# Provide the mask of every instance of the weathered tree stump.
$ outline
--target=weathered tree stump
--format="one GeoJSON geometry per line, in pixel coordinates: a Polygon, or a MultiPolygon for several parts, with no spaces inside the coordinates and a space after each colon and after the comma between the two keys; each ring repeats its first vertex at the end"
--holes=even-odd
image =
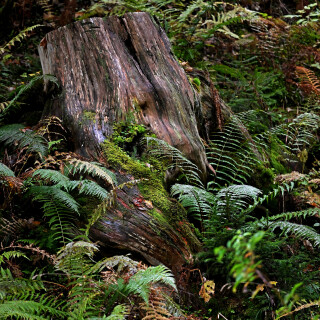
{"type": "MultiPolygon", "coordinates": [[[[207,161],[204,148],[198,132],[195,113],[196,97],[184,71],[173,56],[168,38],[147,13],[128,13],[123,17],[93,18],[68,25],[51,32],[42,40],[39,49],[43,73],[53,75],[59,80],[61,92],[50,100],[44,111],[43,117],[54,115],[62,119],[65,126],[71,132],[76,152],[85,156],[96,156],[100,154],[100,144],[113,133],[113,126],[117,121],[134,118],[137,123],[145,125],[159,137],[179,149],[199,167],[205,178],[206,174],[207,161]]],[[[137,188],[130,190],[118,190],[116,205],[108,210],[96,225],[91,228],[91,237],[103,246],[139,253],[152,263],[163,263],[172,269],[177,276],[184,264],[192,263],[192,250],[199,248],[199,242],[195,238],[186,239],[168,223],[164,223],[162,219],[155,219],[150,209],[142,204],[138,207],[134,206],[135,201],[143,199],[137,188]]],[[[162,212],[154,208],[157,212],[161,216],[162,212]]]]}
{"type": "Polygon", "coordinates": [[[62,91],[45,110],[44,116],[55,115],[63,119],[74,139],[75,151],[85,156],[96,156],[100,150],[100,143],[113,132],[112,127],[115,122],[126,119],[128,115],[133,116],[136,122],[147,126],[161,139],[176,147],[198,166],[204,176],[206,175],[207,161],[204,148],[198,132],[195,114],[195,94],[182,68],[174,58],[169,41],[163,30],[157,26],[149,14],[140,12],[126,14],[121,18],[114,16],[106,19],[94,18],[77,22],[48,33],[39,46],[39,50],[43,73],[56,76],[61,85],[62,91]]]}

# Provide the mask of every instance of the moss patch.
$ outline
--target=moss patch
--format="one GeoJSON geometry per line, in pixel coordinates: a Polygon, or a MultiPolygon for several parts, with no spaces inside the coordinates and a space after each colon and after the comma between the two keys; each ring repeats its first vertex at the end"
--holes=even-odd
{"type": "Polygon", "coordinates": [[[138,184],[139,189],[145,199],[150,200],[154,206],[161,210],[164,214],[169,223],[186,218],[186,211],[178,202],[173,199],[171,199],[163,184],[164,173],[165,169],[161,168],[161,165],[158,160],[149,158],[148,160],[152,165],[153,170],[137,160],[133,159],[128,155],[119,147],[109,141],[105,141],[102,146],[106,158],[109,165],[116,169],[121,169],[132,175],[137,179],[147,179],[138,184]]]}
{"type": "Polygon", "coordinates": [[[150,168],[145,164],[133,159],[119,147],[110,141],[106,141],[102,144],[102,148],[106,157],[108,164],[115,169],[125,171],[129,174],[133,175],[135,179],[147,179],[138,184],[139,189],[144,198],[152,202],[154,208],[148,212],[164,226],[169,225],[180,232],[185,242],[190,246],[191,250],[196,251],[200,250],[200,242],[196,237],[190,225],[187,221],[187,213],[180,203],[174,199],[170,198],[169,194],[166,190],[163,184],[163,179],[166,168],[166,164],[154,158],[150,157],[146,158],[146,162],[150,164],[150,168]]]}

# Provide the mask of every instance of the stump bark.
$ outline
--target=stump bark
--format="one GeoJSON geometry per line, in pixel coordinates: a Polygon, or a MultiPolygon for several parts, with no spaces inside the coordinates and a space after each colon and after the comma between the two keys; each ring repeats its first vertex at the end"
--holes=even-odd
{"type": "MultiPolygon", "coordinates": [[[[54,75],[60,84],[60,92],[51,99],[44,110],[43,117],[54,115],[62,119],[65,126],[71,132],[76,152],[87,157],[95,157],[100,154],[100,144],[113,133],[113,123],[131,118],[137,123],[145,125],[161,139],[178,148],[199,167],[205,178],[207,169],[207,161],[204,148],[197,128],[196,113],[196,96],[183,69],[175,59],[168,38],[147,13],[127,13],[124,17],[93,18],[68,25],[47,34],[40,44],[39,50],[43,73],[54,75]]],[[[188,239],[163,219],[155,219],[150,209],[143,205],[143,199],[137,187],[131,191],[126,189],[117,191],[116,205],[108,210],[100,220],[91,230],[91,237],[107,248],[115,248],[138,253],[151,263],[163,263],[173,270],[177,277],[184,265],[192,262],[192,251],[199,249],[200,244],[193,235],[188,239]],[[135,207],[135,201],[140,201],[141,205],[135,207]]],[[[131,179],[125,172],[125,179],[131,179]]],[[[164,214],[155,208],[160,216],[164,214]]],[[[50,90],[48,82],[45,89],[50,90]]]]}
{"type": "Polygon", "coordinates": [[[74,141],[75,151],[84,156],[97,156],[100,151],[100,143],[113,133],[113,123],[133,116],[135,121],[148,127],[161,139],[176,147],[198,166],[205,178],[207,170],[207,161],[204,148],[198,132],[195,114],[196,96],[183,69],[175,59],[168,39],[165,33],[154,21],[149,14],[143,12],[127,13],[123,17],[95,18],[76,22],[48,33],[40,43],[39,50],[43,73],[54,75],[61,84],[61,92],[45,110],[44,116],[53,115],[61,117],[71,133],[74,141]]]}

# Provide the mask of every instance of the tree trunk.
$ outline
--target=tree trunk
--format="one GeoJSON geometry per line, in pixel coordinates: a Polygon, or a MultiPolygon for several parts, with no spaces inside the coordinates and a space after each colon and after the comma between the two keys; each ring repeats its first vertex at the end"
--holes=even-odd
{"type": "Polygon", "coordinates": [[[61,94],[54,99],[50,107],[46,108],[44,116],[55,115],[61,117],[73,136],[75,151],[85,156],[96,156],[100,151],[100,143],[113,133],[113,123],[131,117],[138,123],[147,126],[161,139],[176,147],[198,166],[205,178],[207,170],[207,161],[204,148],[198,132],[195,114],[196,99],[194,91],[190,84],[184,71],[174,58],[169,41],[163,30],[155,24],[149,14],[140,12],[126,14],[121,18],[114,16],[106,19],[94,18],[77,22],[48,33],[39,46],[39,50],[43,73],[56,76],[61,85],[61,94]]]}
{"type": "MultiPolygon", "coordinates": [[[[43,117],[54,115],[62,119],[65,126],[71,132],[76,152],[88,157],[100,155],[100,143],[112,134],[114,123],[131,118],[137,123],[146,125],[159,137],[179,149],[199,167],[205,178],[207,162],[204,148],[198,132],[195,113],[196,96],[184,71],[173,56],[168,38],[147,13],[128,13],[123,17],[93,18],[68,25],[51,32],[42,40],[39,49],[43,73],[53,75],[59,80],[61,92],[50,100],[50,105],[46,106],[43,117]]],[[[162,213],[157,208],[149,209],[137,188],[132,189],[117,190],[117,201],[91,229],[91,237],[103,246],[139,253],[151,263],[162,263],[169,266],[177,276],[184,264],[192,263],[192,251],[199,250],[199,242],[188,228],[187,232],[178,233],[177,226],[171,226],[162,213]],[[157,214],[160,219],[154,218],[154,209],[157,214]]],[[[125,179],[131,179],[125,173],[125,179]]],[[[49,90],[47,82],[45,90],[49,90]]]]}

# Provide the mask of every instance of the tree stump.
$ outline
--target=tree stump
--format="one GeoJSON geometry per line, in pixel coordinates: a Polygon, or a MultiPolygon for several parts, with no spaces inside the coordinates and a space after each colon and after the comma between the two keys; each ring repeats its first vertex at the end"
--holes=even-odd
{"type": "MultiPolygon", "coordinates": [[[[113,133],[113,126],[116,122],[132,118],[136,123],[145,125],[161,139],[178,148],[199,167],[205,178],[207,162],[204,147],[198,132],[195,114],[196,96],[183,69],[174,58],[169,41],[162,29],[158,27],[148,13],[127,13],[124,17],[94,18],[77,22],[60,28],[47,34],[40,44],[39,50],[43,73],[54,75],[60,84],[60,93],[50,100],[43,113],[43,117],[54,115],[62,119],[65,126],[71,132],[76,152],[87,157],[94,157],[100,154],[101,143],[113,133]]],[[[155,219],[150,209],[145,206],[135,207],[135,201],[143,199],[137,187],[132,190],[118,190],[116,205],[108,210],[96,225],[91,228],[91,236],[94,241],[99,241],[101,246],[139,253],[151,263],[164,263],[177,275],[184,264],[192,263],[192,251],[199,250],[200,244],[190,230],[191,235],[188,240],[172,226],[161,219],[155,219]]],[[[161,217],[162,212],[154,208],[161,217]]],[[[49,91],[48,82],[45,89],[49,91]]],[[[129,179],[125,172],[125,179],[129,179]]]]}
{"type": "Polygon", "coordinates": [[[84,156],[96,156],[100,151],[100,143],[113,133],[113,123],[132,116],[138,124],[142,124],[151,129],[157,136],[180,150],[199,167],[205,178],[207,170],[207,161],[204,148],[198,132],[195,114],[196,102],[196,95],[183,69],[175,59],[168,39],[165,33],[153,20],[149,14],[142,12],[126,13],[123,17],[112,16],[106,19],[94,18],[73,23],[48,33],[40,43],[39,50],[43,73],[54,75],[61,84],[61,92],[45,110],[44,116],[53,115],[60,117],[71,133],[74,141],[75,151],[84,156]]]}

